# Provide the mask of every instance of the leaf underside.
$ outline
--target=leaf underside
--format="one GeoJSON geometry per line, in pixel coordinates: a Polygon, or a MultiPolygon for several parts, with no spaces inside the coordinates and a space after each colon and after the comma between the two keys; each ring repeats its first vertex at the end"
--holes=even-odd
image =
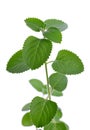
{"type": "Polygon", "coordinates": [[[83,63],[82,62],[80,58],[74,53],[70,51],[66,50],[63,50],[59,51],[59,52],[56,58],[57,59],[53,62],[52,66],[54,70],[60,73],[66,74],[70,75],[68,74],[77,74],[81,73],[84,69],[83,63]]]}
{"type": "Polygon", "coordinates": [[[56,121],[57,121],[61,120],[59,119],[62,118],[62,112],[60,108],[58,108],[56,113],[54,117],[55,122],[56,121]]]}
{"type": "Polygon", "coordinates": [[[32,103],[28,103],[24,105],[22,109],[22,111],[30,111],[30,104],[32,103]]]}
{"type": "Polygon", "coordinates": [[[61,31],[65,31],[63,30],[67,29],[68,25],[62,21],[61,20],[53,19],[49,19],[45,21],[46,27],[45,28],[47,29],[51,27],[54,27],[60,30],[61,31]]]}
{"type": "Polygon", "coordinates": [[[42,94],[47,94],[47,88],[46,87],[40,80],[36,79],[31,79],[30,81],[29,79],[30,84],[38,91],[44,93],[42,94]]]}
{"type": "Polygon", "coordinates": [[[40,127],[44,126],[50,122],[55,115],[57,110],[57,106],[56,103],[53,102],[49,100],[46,100],[40,97],[36,97],[32,100],[30,108],[31,112],[32,120],[34,124],[36,127],[40,127]]]}
{"type": "Polygon", "coordinates": [[[54,89],[53,88],[52,95],[53,96],[58,96],[56,97],[63,96],[63,93],[58,91],[54,89]]]}
{"type": "Polygon", "coordinates": [[[54,89],[60,92],[64,90],[66,88],[67,84],[67,77],[64,75],[59,73],[56,73],[52,74],[49,78],[50,84],[52,88],[53,89],[54,89]]]}
{"type": "Polygon", "coordinates": [[[11,72],[12,73],[21,73],[30,69],[30,67],[28,67],[28,66],[25,62],[22,56],[22,50],[18,51],[12,56],[8,62],[7,67],[7,71],[11,72]]]}
{"type": "Polygon", "coordinates": [[[24,44],[23,49],[23,57],[28,66],[33,70],[40,67],[43,63],[46,63],[44,62],[48,59],[52,49],[52,44],[49,40],[43,39],[39,39],[33,36],[31,36],[27,38],[24,44]]]}

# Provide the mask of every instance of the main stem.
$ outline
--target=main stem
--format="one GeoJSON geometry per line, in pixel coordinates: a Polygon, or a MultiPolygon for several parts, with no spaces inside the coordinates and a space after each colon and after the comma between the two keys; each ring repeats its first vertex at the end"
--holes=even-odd
{"type": "Polygon", "coordinates": [[[49,79],[48,74],[47,63],[45,61],[45,68],[46,76],[47,84],[48,96],[49,100],[51,100],[51,94],[49,84],[49,79]]]}

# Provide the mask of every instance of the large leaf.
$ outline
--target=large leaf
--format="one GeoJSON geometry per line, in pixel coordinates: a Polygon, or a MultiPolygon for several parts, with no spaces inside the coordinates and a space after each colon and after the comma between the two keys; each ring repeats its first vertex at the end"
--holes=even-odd
{"type": "Polygon", "coordinates": [[[46,26],[46,30],[47,29],[51,27],[54,27],[60,30],[61,31],[65,31],[63,30],[67,29],[68,25],[62,21],[61,20],[53,19],[49,19],[45,21],[46,26]]]}
{"type": "Polygon", "coordinates": [[[43,29],[45,28],[45,26],[44,22],[37,18],[27,18],[25,21],[26,25],[29,27],[33,30],[38,32],[43,29]]]}
{"type": "Polygon", "coordinates": [[[47,28],[49,29],[43,33],[44,36],[50,40],[54,42],[59,43],[62,41],[62,35],[60,31],[56,28],[54,27],[49,27],[51,28],[47,28]]]}
{"type": "Polygon", "coordinates": [[[56,103],[49,100],[46,100],[40,97],[36,97],[32,100],[31,105],[31,107],[30,107],[32,119],[33,122],[36,127],[40,127],[44,126],[50,122],[55,115],[57,110],[57,104],[56,103]]]}
{"type": "Polygon", "coordinates": [[[59,121],[61,122],[52,122],[45,126],[44,129],[45,130],[69,130],[69,126],[68,128],[67,124],[64,124],[66,123],[59,121]]]}
{"type": "Polygon", "coordinates": [[[28,103],[24,105],[22,109],[22,111],[29,111],[30,109],[30,104],[32,103],[28,103]]]}
{"type": "Polygon", "coordinates": [[[29,69],[30,69],[23,59],[22,54],[22,50],[21,50],[17,52],[10,58],[10,60],[8,62],[7,66],[7,70],[12,73],[20,73],[25,71],[29,69]]]}
{"type": "Polygon", "coordinates": [[[52,65],[53,69],[58,72],[65,74],[76,74],[81,73],[84,69],[83,63],[82,62],[78,56],[74,53],[70,51],[66,50],[63,50],[59,51],[59,52],[56,58],[56,59],[52,65]]]}
{"type": "Polygon", "coordinates": [[[45,94],[47,93],[47,88],[46,87],[40,80],[36,79],[33,79],[29,80],[30,83],[36,90],[45,94]]]}
{"type": "Polygon", "coordinates": [[[50,84],[52,88],[56,90],[61,92],[62,91],[66,88],[67,84],[67,77],[64,75],[59,73],[56,73],[52,74],[49,78],[50,84]]]}
{"type": "Polygon", "coordinates": [[[43,39],[39,39],[33,36],[31,36],[27,38],[24,44],[23,51],[23,57],[25,61],[32,70],[38,68],[44,63],[45,63],[45,62],[48,58],[51,52],[52,48],[52,44],[49,40],[43,39]]]}
{"type": "Polygon", "coordinates": [[[22,125],[25,126],[32,126],[33,124],[30,112],[29,112],[25,114],[22,119],[22,125]]]}

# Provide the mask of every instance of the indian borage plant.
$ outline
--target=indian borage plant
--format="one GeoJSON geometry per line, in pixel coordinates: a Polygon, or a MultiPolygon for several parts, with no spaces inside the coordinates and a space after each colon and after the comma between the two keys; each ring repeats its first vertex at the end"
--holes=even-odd
{"type": "Polygon", "coordinates": [[[52,49],[52,45],[55,43],[61,43],[62,39],[62,34],[61,32],[65,30],[67,28],[67,24],[60,20],[54,19],[49,19],[43,22],[42,20],[35,18],[27,18],[25,21],[26,25],[33,30],[37,32],[42,32],[43,39],[40,39],[34,36],[29,36],[25,41],[22,49],[16,52],[10,59],[7,65],[7,70],[12,73],[21,73],[30,69],[34,70],[40,67],[44,64],[45,68],[46,76],[46,81],[47,81],[46,85],[42,83],[43,82],[38,79],[32,79],[29,81],[32,86],[38,91],[44,94],[44,95],[48,94],[46,99],[38,96],[34,97],[32,101],[31,102],[26,104],[22,109],[22,111],[26,111],[27,113],[23,116],[22,120],[22,124],[25,126],[30,126],[34,125],[37,129],[41,127],[45,130],[69,130],[69,128],[67,124],[62,121],[61,122],[62,112],[60,108],[56,102],[52,101],[51,97],[54,96],[62,96],[63,92],[65,89],[67,85],[68,80],[66,75],[72,75],[81,73],[84,69],[83,64],[79,57],[74,53],[68,50],[60,50],[57,55],[55,60],[53,61],[52,61],[52,67],[55,72],[53,73],[49,76],[48,71],[48,65],[51,61],[47,61],[51,53],[52,49]]]}

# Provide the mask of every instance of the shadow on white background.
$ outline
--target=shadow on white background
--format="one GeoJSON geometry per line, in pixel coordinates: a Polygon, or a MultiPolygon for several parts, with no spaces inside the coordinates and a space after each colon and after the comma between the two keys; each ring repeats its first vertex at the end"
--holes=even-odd
{"type": "MultiPolygon", "coordinates": [[[[30,127],[26,128],[21,125],[21,119],[24,113],[21,110],[22,106],[32,100],[33,97],[40,94],[37,92],[29,85],[28,80],[32,78],[36,78],[40,79],[45,82],[44,67],[43,65],[39,70],[31,71],[31,70],[21,74],[11,74],[6,71],[6,66],[7,62],[13,53],[22,48],[24,41],[29,35],[33,35],[41,37],[41,35],[31,30],[25,25],[24,20],[28,17],[37,17],[43,20],[50,18],[60,19],[66,22],[69,26],[67,30],[63,34],[63,40],[61,46],[58,45],[53,48],[53,52],[50,58],[53,59],[57,53],[60,48],[68,49],[78,54],[83,62],[85,67],[85,71],[80,75],[72,76],[68,76],[68,87],[64,92],[64,96],[60,98],[55,98],[61,108],[63,112],[63,116],[62,120],[66,122],[70,126],[70,130],[89,130],[90,128],[90,79],[89,75],[90,71],[90,35],[90,17],[89,13],[90,11],[90,7],[89,0],[14,0],[16,1],[8,0],[4,0],[0,2],[0,129],[6,129],[13,130],[11,129],[20,130],[30,129],[35,130],[34,126],[30,128],[30,127]]],[[[52,71],[50,68],[50,74],[52,71]]]]}

